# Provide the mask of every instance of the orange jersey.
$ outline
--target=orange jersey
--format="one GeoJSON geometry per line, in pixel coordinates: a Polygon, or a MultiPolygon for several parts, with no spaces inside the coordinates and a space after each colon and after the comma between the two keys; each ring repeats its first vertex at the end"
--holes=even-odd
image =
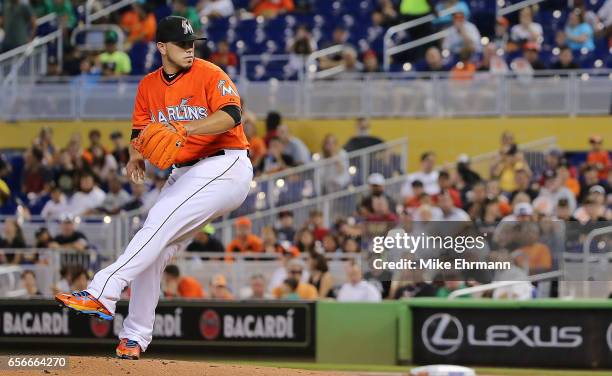
{"type": "MultiPolygon", "coordinates": [[[[241,107],[241,100],[234,84],[220,68],[209,62],[196,58],[192,66],[189,70],[182,72],[171,82],[166,81],[161,68],[145,76],[138,87],[132,121],[133,129],[141,130],[152,122],[167,122],[171,121],[186,122],[203,119],[225,106],[234,105],[241,107]]],[[[176,163],[182,163],[191,161],[211,155],[222,149],[248,149],[249,144],[244,133],[242,123],[224,133],[213,135],[199,135],[189,136],[186,143],[177,156],[176,163]]]]}

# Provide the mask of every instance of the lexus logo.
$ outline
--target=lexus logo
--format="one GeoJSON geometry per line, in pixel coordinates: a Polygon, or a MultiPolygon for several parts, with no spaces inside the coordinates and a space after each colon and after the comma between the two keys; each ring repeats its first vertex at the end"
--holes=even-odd
{"type": "Polygon", "coordinates": [[[421,337],[426,348],[431,352],[440,355],[447,355],[456,351],[460,346],[463,340],[464,334],[463,328],[459,320],[455,317],[445,313],[438,313],[429,317],[422,326],[421,337]]]}

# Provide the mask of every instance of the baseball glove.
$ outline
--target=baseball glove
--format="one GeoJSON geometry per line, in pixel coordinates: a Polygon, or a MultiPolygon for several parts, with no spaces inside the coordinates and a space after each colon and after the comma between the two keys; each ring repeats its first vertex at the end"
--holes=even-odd
{"type": "Polygon", "coordinates": [[[171,122],[167,123],[149,123],[132,142],[133,147],[146,159],[159,168],[163,170],[168,168],[174,164],[176,156],[184,145],[187,138],[186,131],[182,124],[178,122],[171,122]]]}

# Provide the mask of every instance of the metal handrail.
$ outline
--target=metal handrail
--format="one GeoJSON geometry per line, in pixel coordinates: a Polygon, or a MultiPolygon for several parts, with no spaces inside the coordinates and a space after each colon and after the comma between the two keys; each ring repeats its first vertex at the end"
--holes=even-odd
{"type": "Polygon", "coordinates": [[[36,19],[36,25],[39,26],[48,22],[55,21],[57,18],[57,14],[54,12],[43,16],[36,19]]]}
{"type": "Polygon", "coordinates": [[[612,226],[609,226],[597,229],[590,232],[585,239],[583,246],[583,258],[584,256],[583,267],[584,277],[583,286],[587,292],[587,296],[590,296],[590,289],[591,285],[587,282],[589,271],[589,263],[591,255],[590,245],[594,238],[601,235],[612,233],[612,226]]]}
{"type": "MultiPolygon", "coordinates": [[[[75,46],[76,42],[76,38],[78,34],[84,31],[105,31],[110,30],[115,32],[117,36],[117,45],[121,50],[123,47],[123,43],[125,39],[125,36],[122,30],[118,25],[114,24],[101,24],[97,25],[81,25],[75,28],[72,33],[70,39],[70,43],[75,46]]],[[[83,48],[83,46],[80,47],[83,48]]]]}
{"type": "Polygon", "coordinates": [[[507,6],[509,7],[502,8],[497,10],[497,15],[498,17],[507,15],[514,12],[529,6],[537,4],[546,0],[525,0],[518,3],[507,6]]]}
{"type": "Polygon", "coordinates": [[[493,282],[488,284],[482,285],[456,290],[449,294],[448,299],[454,299],[460,296],[469,295],[473,293],[477,293],[492,290],[503,287],[511,286],[522,283],[527,282],[534,282],[551,279],[556,279],[563,276],[565,274],[561,271],[553,271],[535,275],[529,276],[524,280],[510,281],[503,281],[493,282]]]}
{"type": "Polygon", "coordinates": [[[86,13],[86,24],[89,25],[90,23],[108,15],[115,11],[116,11],[124,7],[133,4],[138,0],[122,0],[96,12],[90,15],[86,13]]]}
{"type": "MultiPolygon", "coordinates": [[[[454,7],[445,9],[437,14],[438,16],[431,14],[390,27],[385,33],[383,39],[383,65],[386,71],[389,69],[390,63],[390,57],[394,54],[407,50],[408,48],[399,50],[398,52],[392,53],[388,53],[389,49],[403,46],[409,43],[414,43],[424,38],[422,38],[396,46],[392,46],[393,41],[392,37],[397,34],[423,24],[433,21],[439,17],[449,15],[455,11],[454,7]]],[[[434,39],[421,43],[423,44],[427,43],[441,38],[434,39]]],[[[422,45],[420,44],[410,48],[422,45]]],[[[427,36],[427,38],[432,36],[427,36]]]]}
{"type": "Polygon", "coordinates": [[[337,44],[329,47],[312,52],[306,59],[305,67],[307,72],[307,77],[311,79],[316,78],[317,71],[317,67],[316,60],[322,57],[327,56],[333,55],[341,52],[344,50],[345,46],[341,44],[337,44]]]}

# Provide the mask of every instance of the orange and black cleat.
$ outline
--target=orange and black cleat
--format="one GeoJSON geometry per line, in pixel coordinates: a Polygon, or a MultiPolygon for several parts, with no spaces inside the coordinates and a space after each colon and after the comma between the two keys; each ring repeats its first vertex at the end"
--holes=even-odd
{"type": "Polygon", "coordinates": [[[64,293],[60,293],[55,296],[55,300],[64,306],[78,313],[91,315],[103,320],[112,320],[113,316],[99,301],[86,291],[80,291],[82,292],[64,293]]]}
{"type": "Polygon", "coordinates": [[[116,356],[121,359],[138,360],[140,357],[141,349],[137,342],[129,339],[124,338],[120,340],[119,344],[116,349],[116,356]]]}

